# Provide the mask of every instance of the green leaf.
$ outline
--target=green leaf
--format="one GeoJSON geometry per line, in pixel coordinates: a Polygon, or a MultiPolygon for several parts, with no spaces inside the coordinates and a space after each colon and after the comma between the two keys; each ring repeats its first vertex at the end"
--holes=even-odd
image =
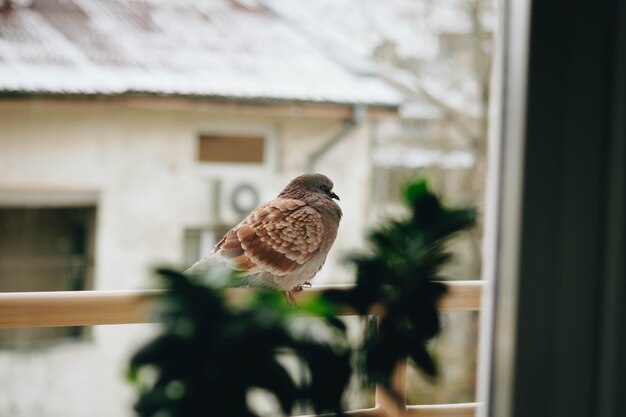
{"type": "Polygon", "coordinates": [[[413,182],[406,185],[403,191],[403,195],[405,200],[409,206],[413,206],[422,198],[430,193],[428,187],[426,180],[419,180],[414,182],[413,182]]]}

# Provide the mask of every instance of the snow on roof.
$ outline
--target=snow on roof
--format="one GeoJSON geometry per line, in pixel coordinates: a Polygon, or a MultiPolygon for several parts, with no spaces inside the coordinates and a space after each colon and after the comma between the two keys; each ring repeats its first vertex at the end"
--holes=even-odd
{"type": "MultiPolygon", "coordinates": [[[[391,42],[397,47],[397,51],[403,58],[431,59],[435,58],[439,48],[438,35],[442,33],[464,34],[472,32],[472,23],[468,14],[463,10],[468,7],[467,0],[440,0],[434,1],[418,0],[262,0],[268,7],[304,32],[335,49],[340,49],[342,54],[349,53],[360,58],[371,58],[372,50],[386,42],[391,42]]],[[[495,13],[491,8],[487,8],[487,13],[482,17],[485,24],[492,28],[495,13]]]]}
{"type": "Polygon", "coordinates": [[[27,6],[17,6],[0,14],[0,93],[49,94],[80,94],[115,95],[128,93],[195,96],[248,100],[283,100],[309,102],[398,106],[402,100],[400,94],[378,78],[358,76],[330,59],[295,30],[254,0],[36,0],[27,6]]]}

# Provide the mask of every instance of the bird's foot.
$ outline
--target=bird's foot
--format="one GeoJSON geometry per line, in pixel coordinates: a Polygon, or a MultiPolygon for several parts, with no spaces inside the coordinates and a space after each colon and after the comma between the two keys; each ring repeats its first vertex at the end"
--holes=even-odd
{"type": "Polygon", "coordinates": [[[300,285],[295,286],[291,291],[287,291],[285,292],[287,299],[289,303],[298,308],[298,304],[295,295],[297,293],[303,291],[303,288],[312,288],[312,284],[308,281],[306,281],[300,285]]]}
{"type": "Polygon", "coordinates": [[[298,291],[295,287],[294,289],[290,291],[286,291],[285,294],[288,302],[294,307],[299,307],[295,296],[295,292],[300,291],[303,289],[301,287],[298,291]]]}

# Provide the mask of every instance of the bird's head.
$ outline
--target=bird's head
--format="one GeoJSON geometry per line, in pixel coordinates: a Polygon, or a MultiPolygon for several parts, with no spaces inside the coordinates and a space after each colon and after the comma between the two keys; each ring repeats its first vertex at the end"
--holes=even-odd
{"type": "Polygon", "coordinates": [[[334,184],[329,178],[321,174],[304,174],[293,179],[283,190],[278,196],[288,198],[300,197],[304,193],[308,194],[309,193],[317,194],[325,196],[331,199],[339,200],[339,197],[332,191],[334,184]]]}

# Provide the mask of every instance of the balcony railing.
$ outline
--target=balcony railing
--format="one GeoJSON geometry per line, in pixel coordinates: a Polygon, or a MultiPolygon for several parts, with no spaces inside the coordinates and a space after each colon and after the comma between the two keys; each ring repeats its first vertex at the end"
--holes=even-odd
{"type": "MultiPolygon", "coordinates": [[[[161,290],[138,290],[136,291],[89,291],[0,293],[0,328],[79,326],[118,324],[149,323],[155,321],[155,316],[151,314],[151,305],[162,292],[161,290]]],[[[393,384],[396,391],[401,394],[400,398],[392,397],[381,388],[376,386],[376,408],[350,411],[345,414],[352,416],[397,417],[401,416],[430,417],[474,417],[476,413],[477,403],[429,405],[406,405],[406,363],[400,363],[396,368],[393,378],[393,384]]],[[[448,291],[441,301],[439,307],[440,311],[478,311],[481,307],[481,300],[484,289],[484,281],[446,281],[448,291]]],[[[327,289],[350,288],[349,284],[331,286],[317,286],[298,293],[297,298],[301,301],[327,289]]],[[[251,290],[240,288],[225,289],[227,297],[236,298],[251,290]]],[[[356,315],[354,311],[346,309],[340,313],[346,315],[356,315]]]]}

